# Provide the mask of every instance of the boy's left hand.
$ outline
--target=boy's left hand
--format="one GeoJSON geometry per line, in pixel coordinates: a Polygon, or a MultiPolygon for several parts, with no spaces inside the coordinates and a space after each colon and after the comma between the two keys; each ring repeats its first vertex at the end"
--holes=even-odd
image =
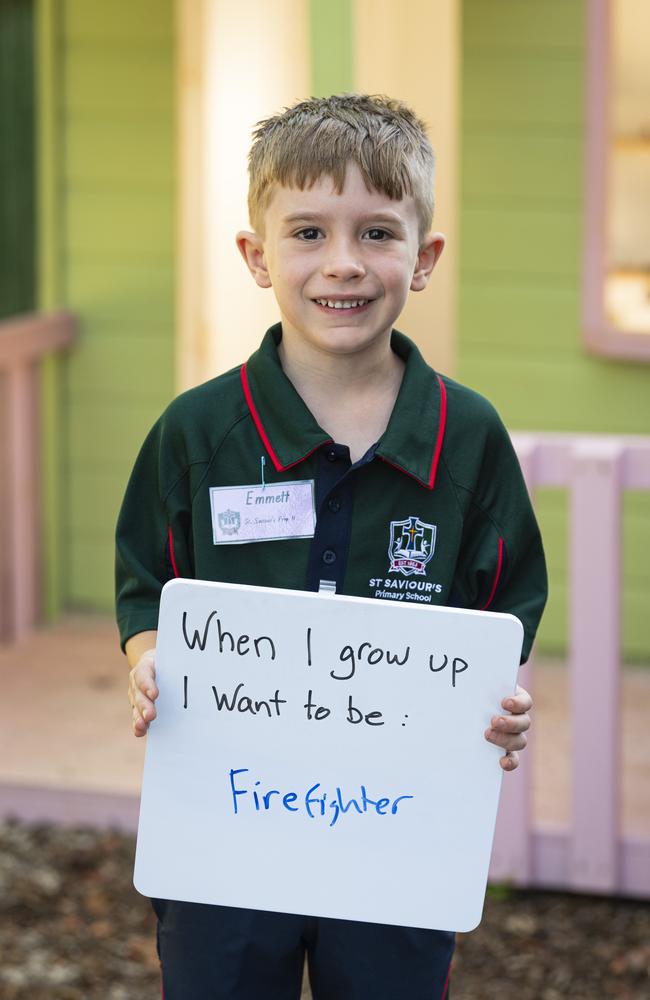
{"type": "Polygon", "coordinates": [[[491,727],[485,731],[485,739],[506,750],[506,754],[500,758],[500,765],[504,770],[509,771],[515,770],[519,763],[518,751],[524,749],[528,743],[525,733],[530,726],[530,717],[528,713],[532,706],[532,698],[523,688],[517,686],[515,695],[510,695],[502,700],[501,705],[509,714],[492,716],[491,727]]]}

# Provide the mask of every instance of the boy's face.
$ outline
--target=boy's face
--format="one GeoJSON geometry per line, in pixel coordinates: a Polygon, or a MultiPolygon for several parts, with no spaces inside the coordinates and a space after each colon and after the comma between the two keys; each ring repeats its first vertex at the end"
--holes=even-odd
{"type": "Polygon", "coordinates": [[[348,164],[343,192],[336,194],[330,177],[324,176],[307,190],[277,186],[266,209],[264,234],[240,233],[237,238],[238,246],[259,286],[273,288],[281,313],[284,350],[315,359],[315,354],[346,355],[364,353],[369,355],[388,350],[391,329],[404,306],[409,290],[423,290],[445,242],[440,234],[429,235],[420,246],[415,202],[410,195],[397,202],[377,190],[368,191],[357,165],[348,164]]]}

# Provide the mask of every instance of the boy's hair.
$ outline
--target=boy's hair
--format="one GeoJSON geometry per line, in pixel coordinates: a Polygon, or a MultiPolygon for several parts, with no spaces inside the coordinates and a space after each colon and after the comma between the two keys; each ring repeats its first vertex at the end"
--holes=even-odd
{"type": "Polygon", "coordinates": [[[358,166],[369,190],[374,189],[397,201],[408,195],[414,198],[418,216],[420,241],[430,232],[433,216],[434,153],[426,133],[426,126],[405,103],[379,95],[345,94],[302,101],[257,124],[253,133],[253,142],[249,155],[249,188],[248,203],[251,226],[263,236],[263,218],[275,184],[302,189],[310,187],[324,175],[332,178],[336,192],[340,194],[343,189],[347,164],[351,161],[358,166]]]}

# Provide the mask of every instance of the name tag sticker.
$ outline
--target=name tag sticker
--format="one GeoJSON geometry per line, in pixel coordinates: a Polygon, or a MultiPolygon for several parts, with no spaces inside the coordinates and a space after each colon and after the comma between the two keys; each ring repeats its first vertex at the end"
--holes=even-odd
{"type": "Polygon", "coordinates": [[[253,542],[314,537],[315,527],[314,480],[232,487],[210,487],[210,498],[214,544],[237,544],[253,542]]]}

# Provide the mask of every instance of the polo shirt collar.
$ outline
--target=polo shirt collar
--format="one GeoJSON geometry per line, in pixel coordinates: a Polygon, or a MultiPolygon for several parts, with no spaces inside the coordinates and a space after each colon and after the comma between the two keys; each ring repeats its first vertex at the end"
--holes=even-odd
{"type": "MultiPolygon", "coordinates": [[[[405,363],[404,376],[388,426],[377,445],[375,453],[379,458],[415,479],[425,487],[433,489],[443,441],[446,418],[446,395],[443,381],[426,363],[414,343],[394,329],[391,336],[391,347],[405,363]]],[[[332,442],[331,438],[318,424],[282,369],[277,349],[281,336],[281,324],[276,324],[267,331],[260,347],[241,368],[242,388],[250,411],[265,448],[277,471],[283,471],[300,463],[321,446],[332,442]]]]}
{"type": "Polygon", "coordinates": [[[282,369],[277,348],[282,336],[282,324],[278,323],[268,330],[259,348],[241,368],[242,387],[252,417],[267,452],[277,471],[283,471],[301,462],[320,446],[331,441],[331,437],[320,427],[282,369]]]}
{"type": "Polygon", "coordinates": [[[405,370],[399,392],[387,427],[378,444],[376,453],[380,458],[404,472],[429,489],[434,488],[445,431],[446,419],[446,390],[442,379],[425,361],[415,344],[408,338],[394,329],[391,336],[391,347],[405,363],[405,370]]]}

